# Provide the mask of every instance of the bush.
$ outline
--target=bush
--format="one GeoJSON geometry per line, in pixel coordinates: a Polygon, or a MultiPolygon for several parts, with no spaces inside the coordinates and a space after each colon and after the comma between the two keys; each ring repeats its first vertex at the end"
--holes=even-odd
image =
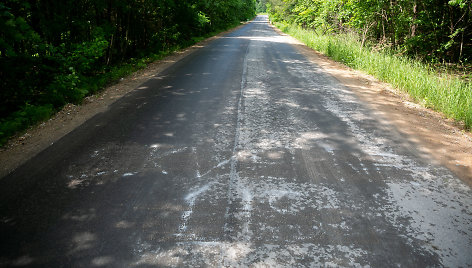
{"type": "Polygon", "coordinates": [[[10,115],[11,116],[0,121],[0,144],[4,144],[11,136],[18,132],[26,129],[30,126],[47,119],[53,114],[54,110],[52,105],[39,106],[35,106],[27,104],[20,110],[10,115]]]}

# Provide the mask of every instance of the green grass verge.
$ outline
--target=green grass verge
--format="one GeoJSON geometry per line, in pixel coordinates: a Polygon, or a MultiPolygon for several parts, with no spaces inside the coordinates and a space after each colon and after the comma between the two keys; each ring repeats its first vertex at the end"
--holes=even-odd
{"type": "Polygon", "coordinates": [[[315,50],[324,54],[337,61],[341,62],[354,69],[361,70],[373,76],[382,81],[386,82],[403,91],[408,93],[413,99],[426,107],[442,112],[449,117],[464,123],[466,129],[472,130],[472,83],[445,75],[439,75],[429,66],[406,57],[394,55],[391,53],[374,51],[366,47],[362,47],[360,42],[355,37],[346,34],[336,35],[322,35],[312,30],[303,29],[295,25],[289,25],[281,23],[275,23],[276,27],[288,34],[296,38],[315,50]]]}
{"type": "MultiPolygon", "coordinates": [[[[141,69],[144,69],[148,64],[161,59],[176,51],[193,45],[205,39],[240,25],[240,22],[226,28],[206,34],[205,36],[194,37],[178,46],[171,47],[164,51],[159,51],[154,53],[150,53],[138,59],[130,59],[126,62],[116,66],[112,66],[101,74],[91,77],[81,77],[80,82],[77,86],[80,92],[85,92],[76,104],[82,103],[83,97],[92,95],[102,90],[107,86],[117,82],[121,78],[129,75],[141,69]]],[[[0,118],[0,147],[5,145],[11,137],[26,130],[32,126],[36,125],[49,119],[58,111],[51,105],[36,106],[28,104],[18,111],[13,113],[6,118],[0,118]]]]}

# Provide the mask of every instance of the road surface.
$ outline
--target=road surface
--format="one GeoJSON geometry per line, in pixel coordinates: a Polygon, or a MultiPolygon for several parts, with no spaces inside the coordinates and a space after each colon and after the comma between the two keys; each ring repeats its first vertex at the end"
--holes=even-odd
{"type": "Polygon", "coordinates": [[[297,267],[315,266],[412,267],[438,266],[459,267],[472,266],[472,190],[446,168],[438,165],[346,88],[319,67],[305,58],[287,38],[276,33],[268,24],[266,16],[258,16],[254,21],[216,40],[170,67],[112,105],[109,110],[96,116],[0,181],[0,266],[51,267],[194,267],[274,266],[297,267]]]}

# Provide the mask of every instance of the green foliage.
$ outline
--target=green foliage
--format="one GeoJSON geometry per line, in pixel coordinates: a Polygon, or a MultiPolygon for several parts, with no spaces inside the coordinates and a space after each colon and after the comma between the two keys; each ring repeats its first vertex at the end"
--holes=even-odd
{"type": "Polygon", "coordinates": [[[71,102],[76,103],[80,101],[88,92],[85,90],[81,90],[77,88],[77,86],[80,80],[76,72],[73,67],[70,67],[68,72],[61,73],[56,76],[52,82],[47,88],[45,93],[42,97],[44,103],[48,102],[57,108],[61,107],[66,103],[71,102]]]}
{"type": "Polygon", "coordinates": [[[72,49],[68,54],[66,60],[66,64],[76,69],[78,73],[84,74],[88,74],[99,66],[98,61],[105,56],[106,50],[108,46],[108,42],[103,36],[99,36],[92,40],[80,43],[81,44],[74,44],[72,49]]]}
{"type": "Polygon", "coordinates": [[[266,0],[257,0],[256,3],[256,12],[259,13],[263,13],[267,12],[267,7],[268,1],[266,0]]]}
{"type": "MultiPolygon", "coordinates": [[[[12,9],[6,6],[5,3],[0,3],[0,57],[16,56],[24,51],[28,47],[34,46],[40,42],[40,36],[34,31],[23,17],[16,16],[12,13],[12,9]]],[[[19,8],[23,8],[27,7],[27,3],[23,3],[19,8]]]]}
{"type": "Polygon", "coordinates": [[[39,106],[35,106],[27,104],[19,110],[13,113],[7,118],[0,120],[0,144],[4,144],[8,139],[11,136],[18,132],[26,129],[30,126],[38,122],[48,119],[52,114],[54,110],[51,105],[39,106]]]}
{"type": "Polygon", "coordinates": [[[448,116],[457,120],[464,122],[466,128],[472,129],[472,83],[446,77],[439,76],[427,65],[410,59],[406,57],[398,56],[388,52],[375,51],[365,47],[357,39],[355,35],[350,34],[330,35],[317,33],[311,30],[303,29],[299,26],[280,23],[275,23],[281,30],[295,37],[314,49],[324,54],[353,68],[362,70],[408,93],[414,99],[426,106],[442,112],[448,116]]]}
{"type": "Polygon", "coordinates": [[[324,33],[339,33],[352,32],[357,33],[363,44],[367,41],[379,44],[379,47],[392,48],[412,56],[431,61],[438,61],[470,63],[472,56],[472,0],[369,0],[269,0],[269,6],[268,11],[272,21],[294,23],[305,28],[315,29],[324,33]]]}
{"type": "Polygon", "coordinates": [[[5,0],[0,3],[0,145],[11,135],[44,118],[67,103],[80,103],[84,96],[97,91],[108,83],[145,66],[148,60],[156,59],[180,47],[192,44],[201,37],[251,18],[255,15],[255,0],[146,0],[138,1],[116,0],[111,1],[89,0],[35,1],[5,0]]]}

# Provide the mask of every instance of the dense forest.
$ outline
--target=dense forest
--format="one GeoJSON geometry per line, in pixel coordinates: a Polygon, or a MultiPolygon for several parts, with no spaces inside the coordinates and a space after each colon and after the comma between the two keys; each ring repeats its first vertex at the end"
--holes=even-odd
{"type": "Polygon", "coordinates": [[[156,55],[179,46],[186,46],[195,42],[196,38],[232,26],[255,16],[255,0],[67,0],[2,0],[0,7],[0,145],[5,141],[5,137],[30,124],[47,117],[68,102],[78,103],[87,95],[97,90],[105,82],[97,83],[96,79],[108,79],[103,74],[111,72],[126,62],[140,63],[136,60],[149,55],[156,55]]]}
{"type": "Polygon", "coordinates": [[[393,49],[398,53],[406,54],[430,62],[470,63],[472,59],[472,0],[466,0],[328,0],[259,0],[259,4],[268,1],[268,11],[272,20],[297,24],[305,28],[316,29],[324,34],[353,32],[357,34],[363,43],[370,41],[380,49],[389,48],[393,49]]]}

